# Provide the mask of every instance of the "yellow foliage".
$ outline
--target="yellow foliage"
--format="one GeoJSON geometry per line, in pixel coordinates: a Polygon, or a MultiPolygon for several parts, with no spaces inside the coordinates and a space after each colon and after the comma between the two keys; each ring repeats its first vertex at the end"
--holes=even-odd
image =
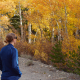
{"type": "Polygon", "coordinates": [[[6,29],[8,24],[9,26],[9,20],[8,16],[3,16],[0,18],[1,22],[0,20],[0,25],[5,27],[6,29]]]}
{"type": "Polygon", "coordinates": [[[31,40],[32,39],[36,38],[36,36],[32,34],[31,36],[31,40]]]}
{"type": "Polygon", "coordinates": [[[48,55],[46,53],[42,52],[41,53],[37,50],[35,50],[34,56],[36,59],[40,59],[46,62],[47,62],[48,58],[48,55]]]}
{"type": "Polygon", "coordinates": [[[32,23],[32,30],[33,30],[37,31],[38,27],[38,24],[34,23],[32,23]]]}
{"type": "Polygon", "coordinates": [[[40,59],[40,52],[37,50],[35,50],[34,56],[36,59],[40,59]]]}
{"type": "Polygon", "coordinates": [[[14,1],[10,0],[6,0],[8,1],[0,1],[0,9],[2,14],[9,12],[13,12],[14,14],[15,10],[14,10],[16,6],[15,7],[14,1]]]}
{"type": "Polygon", "coordinates": [[[46,61],[46,63],[48,59],[48,55],[46,53],[42,52],[41,55],[42,60],[46,61]]]}
{"type": "Polygon", "coordinates": [[[72,52],[74,49],[77,54],[78,45],[79,47],[80,43],[80,40],[74,38],[74,36],[70,36],[68,37],[69,38],[65,37],[63,42],[62,43],[62,52],[65,54],[63,55],[67,54],[69,56],[67,57],[68,59],[70,55],[71,56],[69,53],[70,50],[72,52]]]}

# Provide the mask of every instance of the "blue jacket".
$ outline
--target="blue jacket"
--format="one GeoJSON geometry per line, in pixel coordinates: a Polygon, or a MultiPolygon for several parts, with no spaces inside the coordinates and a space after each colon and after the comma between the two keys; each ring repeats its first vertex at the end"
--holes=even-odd
{"type": "MultiPolygon", "coordinates": [[[[18,52],[16,48],[13,48],[15,47],[11,44],[9,44],[7,45],[1,49],[0,54],[0,69],[2,72],[1,79],[12,80],[11,78],[13,77],[18,78],[20,78],[22,74],[19,68],[18,63],[18,52]]],[[[15,80],[16,80],[16,79],[15,78],[15,80]]],[[[17,80],[18,80],[18,79],[17,78],[17,80]]]]}

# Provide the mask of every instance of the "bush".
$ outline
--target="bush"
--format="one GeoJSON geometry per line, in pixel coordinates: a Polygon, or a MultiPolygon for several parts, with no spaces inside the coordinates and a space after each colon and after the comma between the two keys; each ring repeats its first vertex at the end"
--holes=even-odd
{"type": "Polygon", "coordinates": [[[4,48],[4,45],[1,39],[0,41],[0,50],[1,50],[3,46],[4,48]]]}
{"type": "Polygon", "coordinates": [[[47,41],[44,42],[41,40],[37,41],[35,43],[31,44],[30,44],[26,42],[24,42],[18,41],[15,46],[18,50],[18,52],[19,56],[27,54],[28,55],[30,55],[34,57],[36,61],[37,60],[41,60],[44,64],[45,63],[49,64],[50,63],[49,58],[49,54],[52,53],[51,50],[53,45],[49,42],[47,41]]]}
{"type": "Polygon", "coordinates": [[[34,47],[35,49],[34,45],[30,44],[29,44],[26,42],[20,42],[22,41],[18,42],[15,44],[15,46],[18,50],[19,57],[21,54],[25,54],[33,56],[34,54],[34,47]]]}
{"type": "Polygon", "coordinates": [[[34,65],[32,60],[31,60],[27,62],[26,65],[29,66],[34,65]]]}
{"type": "Polygon", "coordinates": [[[53,45],[49,42],[47,41],[42,42],[44,41],[42,40],[38,41],[35,43],[35,51],[34,56],[37,60],[41,60],[41,62],[45,63],[50,64],[49,55],[51,52],[52,54],[51,50],[53,45]]]}

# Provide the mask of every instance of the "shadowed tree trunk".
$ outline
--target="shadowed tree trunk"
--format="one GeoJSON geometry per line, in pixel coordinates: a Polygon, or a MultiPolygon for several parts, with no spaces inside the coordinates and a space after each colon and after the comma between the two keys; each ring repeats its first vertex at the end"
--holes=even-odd
{"type": "Polygon", "coordinates": [[[41,32],[41,39],[43,36],[42,37],[43,33],[43,32],[40,26],[39,27],[39,28],[41,32]]]}
{"type": "Polygon", "coordinates": [[[52,45],[54,41],[54,27],[52,30],[52,45]]]}
{"type": "MultiPolygon", "coordinates": [[[[36,42],[36,38],[35,39],[34,37],[34,44],[36,42]]],[[[38,30],[35,35],[35,37],[37,36],[37,34],[38,30]]]]}
{"type": "Polygon", "coordinates": [[[25,23],[24,28],[25,28],[24,31],[24,41],[26,41],[26,27],[27,27],[25,23]]]}
{"type": "Polygon", "coordinates": [[[75,33],[75,37],[78,38],[78,26],[77,29],[75,33]]]}

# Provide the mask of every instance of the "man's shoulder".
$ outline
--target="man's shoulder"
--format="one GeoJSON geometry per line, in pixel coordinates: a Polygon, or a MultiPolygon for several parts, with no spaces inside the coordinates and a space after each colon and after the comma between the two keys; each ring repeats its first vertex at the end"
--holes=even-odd
{"type": "Polygon", "coordinates": [[[6,49],[4,48],[7,48],[7,45],[5,46],[0,50],[6,49]]]}
{"type": "Polygon", "coordinates": [[[8,49],[17,50],[16,48],[12,46],[7,45],[5,46],[0,50],[8,49]]]}
{"type": "Polygon", "coordinates": [[[13,52],[17,52],[18,51],[15,47],[11,47],[11,48],[13,52]]]}

